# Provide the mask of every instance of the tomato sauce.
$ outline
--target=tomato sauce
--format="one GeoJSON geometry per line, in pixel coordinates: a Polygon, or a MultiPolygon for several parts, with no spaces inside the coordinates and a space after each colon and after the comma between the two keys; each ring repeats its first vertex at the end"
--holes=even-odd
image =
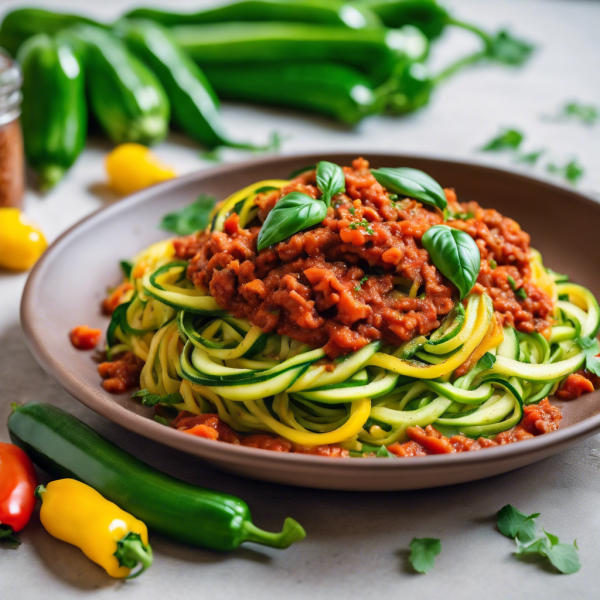
{"type": "MultiPolygon", "coordinates": [[[[359,158],[345,168],[346,192],[335,196],[322,223],[258,253],[256,246],[261,223],[242,229],[235,213],[226,218],[223,232],[200,232],[173,242],[177,256],[190,261],[187,275],[196,286],[208,289],[219,305],[267,332],[276,332],[316,347],[323,347],[330,359],[355,351],[375,339],[396,346],[437,329],[453,306],[456,289],[439,273],[420,240],[429,227],[444,222],[441,212],[413,200],[392,197],[373,177],[366,160],[359,158]],[[398,291],[398,285],[404,285],[404,292],[398,291]]],[[[475,239],[481,251],[482,264],[477,291],[488,291],[501,320],[523,331],[545,330],[551,325],[552,299],[532,283],[529,262],[529,237],[516,222],[493,210],[484,210],[475,203],[458,204],[453,190],[446,190],[450,209],[466,218],[450,220],[447,224],[465,231],[475,239]],[[525,300],[515,295],[520,286],[528,293],[525,300]]],[[[259,194],[255,201],[262,222],[280,198],[293,191],[299,191],[315,198],[319,197],[314,170],[302,174],[280,190],[259,194]]]]}

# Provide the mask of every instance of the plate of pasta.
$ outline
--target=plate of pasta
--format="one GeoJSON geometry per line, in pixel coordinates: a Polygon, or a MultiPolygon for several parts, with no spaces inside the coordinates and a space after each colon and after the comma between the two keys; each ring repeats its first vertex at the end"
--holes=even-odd
{"type": "Polygon", "coordinates": [[[336,489],[373,490],[414,489],[467,481],[507,471],[551,455],[600,430],[600,349],[596,338],[600,324],[598,267],[593,235],[600,229],[600,206],[580,194],[519,175],[471,164],[408,156],[331,154],[266,158],[194,174],[150,188],[83,220],[55,242],[31,273],[22,301],[22,322],[30,348],[45,370],[72,395],[100,414],[129,429],[243,475],[289,484],[336,489]],[[79,349],[94,347],[102,330],[98,363],[79,349]]]}

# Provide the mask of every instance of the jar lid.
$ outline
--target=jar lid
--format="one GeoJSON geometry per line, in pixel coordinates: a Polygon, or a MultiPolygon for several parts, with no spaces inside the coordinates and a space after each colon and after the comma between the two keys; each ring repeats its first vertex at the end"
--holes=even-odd
{"type": "Polygon", "coordinates": [[[0,48],[0,127],[15,120],[20,116],[20,107],[22,98],[21,89],[23,78],[21,69],[17,62],[13,60],[10,56],[4,49],[0,48]]]}

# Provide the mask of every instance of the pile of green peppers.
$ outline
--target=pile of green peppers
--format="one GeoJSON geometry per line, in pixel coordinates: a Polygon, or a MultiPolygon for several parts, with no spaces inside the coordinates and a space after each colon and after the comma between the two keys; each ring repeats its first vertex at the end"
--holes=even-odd
{"type": "Polygon", "coordinates": [[[16,9],[6,14],[0,26],[0,45],[18,58],[24,72],[23,129],[27,161],[38,172],[41,188],[51,188],[75,161],[83,147],[89,123],[98,124],[115,143],[134,142],[151,145],[165,138],[170,123],[209,149],[225,146],[257,150],[255,145],[232,139],[226,132],[219,109],[219,98],[288,107],[318,113],[353,126],[371,113],[405,114],[428,103],[433,87],[464,66],[487,57],[508,64],[521,64],[532,48],[503,32],[495,37],[470,24],[456,20],[434,0],[241,0],[229,4],[192,13],[140,8],[127,13],[115,23],[104,24],[76,14],[61,14],[33,8],[16,9]],[[470,30],[483,41],[483,48],[432,78],[425,67],[430,45],[450,25],[470,30]]]}

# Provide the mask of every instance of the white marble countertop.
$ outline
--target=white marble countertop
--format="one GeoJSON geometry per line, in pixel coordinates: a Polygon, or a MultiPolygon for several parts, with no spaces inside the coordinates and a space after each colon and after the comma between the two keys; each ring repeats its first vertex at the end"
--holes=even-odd
{"type": "MultiPolygon", "coordinates": [[[[141,459],[189,481],[239,495],[249,503],[257,525],[277,530],[286,516],[293,516],[305,526],[309,538],[284,552],[249,545],[228,555],[185,547],[153,535],[155,566],[140,579],[123,583],[110,578],[76,549],[54,539],[43,530],[36,514],[21,536],[23,543],[18,550],[0,549],[0,598],[26,600],[41,597],[67,599],[90,595],[95,598],[156,599],[172,594],[182,598],[313,599],[356,596],[393,598],[460,594],[462,598],[596,598],[600,577],[599,508],[600,436],[538,464],[482,481],[443,489],[401,493],[347,493],[297,489],[247,480],[224,474],[190,457],[137,436],[99,417],[60,389],[38,366],[26,348],[19,325],[18,308],[25,276],[0,273],[0,424],[8,417],[10,402],[47,401],[65,408],[141,459]],[[511,556],[513,544],[494,529],[495,512],[508,502],[527,512],[542,512],[542,525],[565,541],[578,540],[583,568],[576,574],[564,577],[533,563],[519,561],[511,556]],[[427,576],[413,574],[407,564],[408,544],[413,537],[440,537],[443,551],[427,576]]],[[[569,0],[451,0],[455,14],[494,29],[504,25],[535,42],[539,48],[527,66],[519,70],[488,66],[470,69],[437,91],[429,108],[405,118],[373,117],[353,131],[318,117],[308,117],[289,111],[226,103],[223,110],[227,125],[241,139],[262,139],[274,129],[284,135],[283,153],[320,150],[393,151],[482,162],[550,178],[542,167],[530,168],[518,165],[507,155],[482,154],[475,150],[506,125],[525,131],[524,149],[550,148],[549,158],[561,164],[577,156],[587,171],[577,187],[584,192],[600,194],[600,123],[593,127],[571,122],[550,122],[545,118],[571,99],[600,105],[600,2],[569,0]]],[[[105,140],[93,139],[65,180],[44,199],[31,190],[26,195],[26,211],[52,239],[80,218],[111,201],[103,191],[103,156],[110,146],[105,140]]],[[[212,166],[200,158],[200,149],[175,134],[155,149],[158,155],[183,173],[212,166]]],[[[435,47],[434,64],[440,66],[469,48],[472,41],[466,33],[451,32],[435,47]]],[[[110,20],[127,6],[141,2],[108,0],[85,7],[91,15],[110,20]]],[[[82,10],[80,0],[51,0],[37,3],[61,10],[82,10]]],[[[0,12],[25,3],[1,0],[0,12]]],[[[169,5],[190,7],[193,3],[180,0],[169,5]]],[[[8,440],[5,426],[1,426],[0,440],[8,440]]],[[[229,154],[226,160],[240,160],[241,155],[229,154]]]]}

